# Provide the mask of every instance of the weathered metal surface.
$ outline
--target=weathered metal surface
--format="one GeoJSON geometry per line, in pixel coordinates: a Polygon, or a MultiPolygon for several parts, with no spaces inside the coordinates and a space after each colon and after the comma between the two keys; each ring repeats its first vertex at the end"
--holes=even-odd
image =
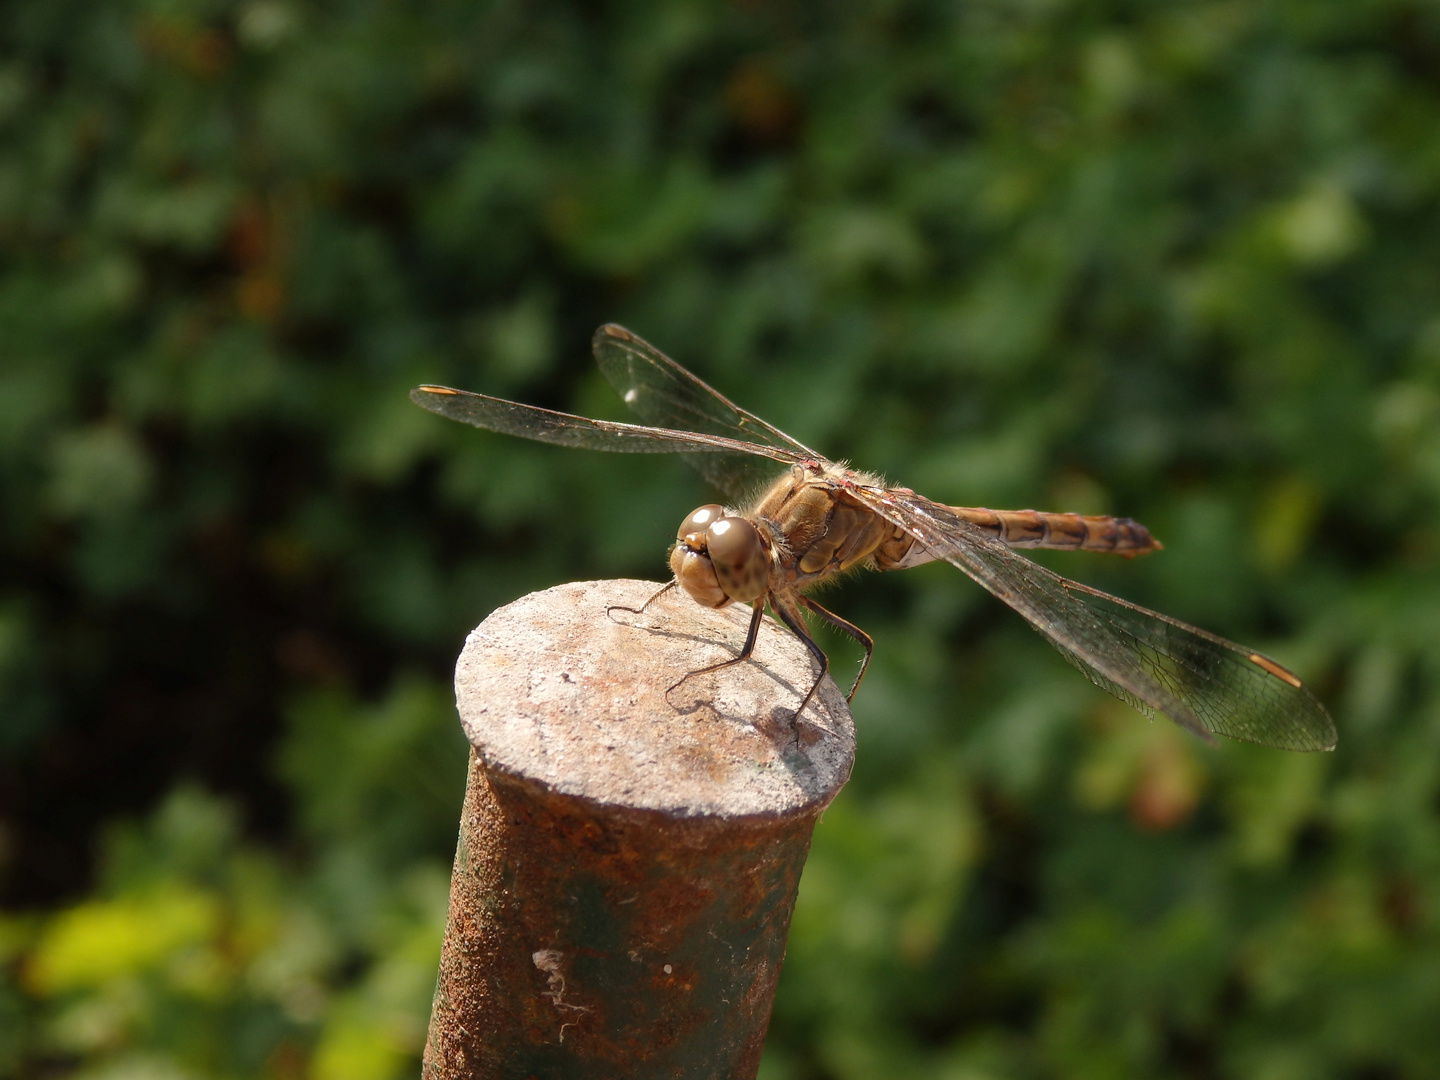
{"type": "Polygon", "coordinates": [[[840,692],[827,680],[797,725],[792,713],[813,680],[812,660],[800,641],[772,626],[762,636],[754,659],[689,681],[667,697],[666,690],[684,674],[738,651],[745,629],[745,612],[706,610],[673,593],[639,616],[605,610],[611,604],[639,607],[658,586],[644,581],[573,584],[532,595],[496,612],[471,635],[457,669],[457,697],[472,756],[424,1073],[433,1080],[467,1078],[748,1077],[755,1073],[778,977],[795,893],[814,822],[849,774],[854,732],[840,692]]]}

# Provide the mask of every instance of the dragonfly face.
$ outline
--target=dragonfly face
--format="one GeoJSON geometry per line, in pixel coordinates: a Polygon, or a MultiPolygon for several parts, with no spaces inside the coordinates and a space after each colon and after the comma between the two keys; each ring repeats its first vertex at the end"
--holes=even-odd
{"type": "Polygon", "coordinates": [[[764,596],[770,584],[775,557],[773,539],[762,535],[761,527],[744,517],[729,515],[719,504],[706,504],[689,515],[680,527],[670,559],[670,565],[676,582],[695,601],[705,607],[720,608],[734,601],[752,602],[764,596]]]}
{"type": "MultiPolygon", "coordinates": [[[[739,656],[691,675],[741,662],[751,654],[766,605],[812,650],[823,678],[829,662],[805,629],[805,611],[860,641],[868,664],[873,644],[866,633],[811,600],[804,591],[834,574],[859,566],[893,571],[940,559],[951,563],[1014,609],[1091,681],[1151,717],[1158,711],[1207,742],[1220,735],[1282,749],[1329,750],[1336,742],[1335,726],[1321,704],[1298,678],[1270,658],[1202,630],[1054,574],[1021,556],[1018,549],[1040,547],[1106,552],[1129,557],[1161,548],[1142,525],[1126,518],[946,506],[832,462],[734,404],[678,364],[623,328],[607,324],[593,337],[597,362],[625,401],[653,427],[600,421],[439,386],[417,386],[410,397],[429,411],[479,427],[570,447],[623,452],[680,453],[721,489],[737,499],[753,488],[757,466],[790,466],[754,504],[736,512],[708,503],[682,521],[669,561],[675,579],[658,596],[677,586],[707,608],[738,602],[752,605],[750,628],[739,656]]],[[[796,710],[803,713],[814,685],[796,710]]]]}

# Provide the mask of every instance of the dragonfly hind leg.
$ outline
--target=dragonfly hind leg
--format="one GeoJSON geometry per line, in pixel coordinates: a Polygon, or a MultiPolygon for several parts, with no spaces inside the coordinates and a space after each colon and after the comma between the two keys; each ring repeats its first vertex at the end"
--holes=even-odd
{"type": "MultiPolygon", "coordinates": [[[[829,666],[829,659],[818,644],[810,637],[797,609],[793,609],[792,604],[780,601],[772,592],[770,599],[772,608],[789,629],[802,641],[819,664],[820,671],[795,713],[795,718],[799,718],[828,672],[829,666]]],[[[828,613],[820,609],[825,616],[835,618],[828,613]]],[[[802,596],[801,601],[812,607],[802,596]]]]}
{"type": "Polygon", "coordinates": [[[802,595],[798,597],[800,603],[832,626],[856,640],[864,650],[864,656],[855,680],[846,698],[847,703],[853,700],[873,654],[874,642],[870,635],[845,619],[831,612],[807,597],[802,595]]]}

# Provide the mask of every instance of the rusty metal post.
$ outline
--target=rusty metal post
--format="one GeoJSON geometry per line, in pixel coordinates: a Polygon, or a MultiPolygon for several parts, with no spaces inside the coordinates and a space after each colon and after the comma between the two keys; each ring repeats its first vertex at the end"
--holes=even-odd
{"type": "Polygon", "coordinates": [[[528,596],[495,612],[471,634],[456,669],[457,705],[472,750],[446,929],[423,1069],[425,1080],[747,1078],[757,1071],[802,866],[817,817],[847,779],[853,759],[853,729],[843,696],[828,679],[798,725],[791,714],[813,679],[812,661],[800,642],[774,625],[763,626],[754,660],[689,680],[667,697],[665,690],[686,673],[736,653],[744,637],[747,611],[707,611],[675,592],[657,600],[642,616],[606,611],[612,604],[638,608],[657,588],[652,582],[611,581],[567,585],[528,596]]]}

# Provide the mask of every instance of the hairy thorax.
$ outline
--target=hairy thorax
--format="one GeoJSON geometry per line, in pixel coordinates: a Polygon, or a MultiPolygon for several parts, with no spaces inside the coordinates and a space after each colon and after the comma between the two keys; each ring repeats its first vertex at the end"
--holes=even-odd
{"type": "Polygon", "coordinates": [[[841,469],[808,470],[797,465],[780,478],[763,496],[750,515],[769,527],[778,550],[776,585],[802,588],[819,582],[834,574],[874,562],[887,569],[906,556],[915,540],[849,495],[849,487],[883,487],[878,477],[841,469]]]}

